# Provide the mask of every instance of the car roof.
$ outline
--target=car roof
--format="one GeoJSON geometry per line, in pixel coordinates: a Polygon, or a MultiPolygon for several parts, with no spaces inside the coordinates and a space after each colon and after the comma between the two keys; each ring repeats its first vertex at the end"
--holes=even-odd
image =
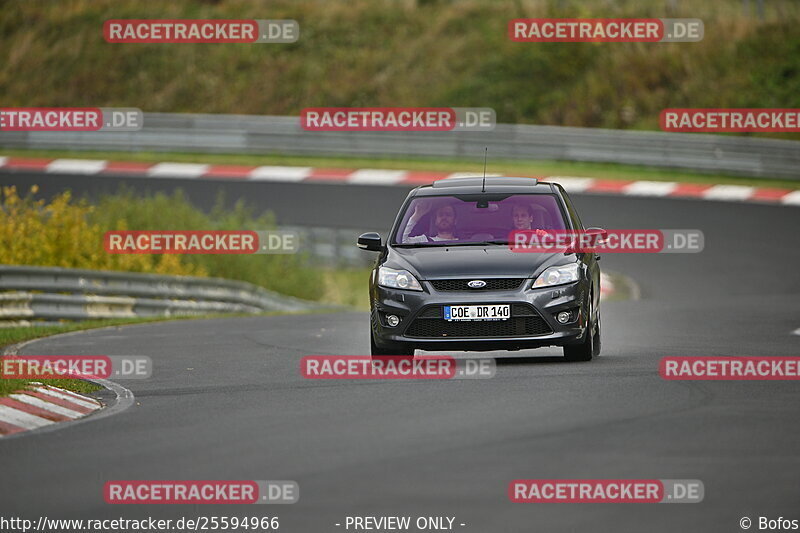
{"type": "Polygon", "coordinates": [[[553,187],[548,183],[541,183],[536,178],[524,177],[497,177],[468,176],[464,177],[451,177],[436,181],[429,185],[418,187],[415,191],[415,195],[425,196],[447,194],[472,194],[484,192],[489,193],[550,193],[555,192],[553,187]],[[485,192],[484,189],[484,179],[485,181],[485,192]]]}

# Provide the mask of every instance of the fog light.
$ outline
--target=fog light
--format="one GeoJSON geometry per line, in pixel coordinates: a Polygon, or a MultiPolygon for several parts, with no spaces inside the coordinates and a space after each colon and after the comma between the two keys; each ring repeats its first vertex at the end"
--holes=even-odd
{"type": "Polygon", "coordinates": [[[569,322],[571,317],[571,313],[567,311],[562,311],[557,314],[557,319],[559,323],[564,324],[568,323],[569,322]]]}
{"type": "Polygon", "coordinates": [[[400,321],[400,319],[395,315],[388,315],[386,318],[387,322],[389,326],[394,327],[398,325],[400,321]]]}

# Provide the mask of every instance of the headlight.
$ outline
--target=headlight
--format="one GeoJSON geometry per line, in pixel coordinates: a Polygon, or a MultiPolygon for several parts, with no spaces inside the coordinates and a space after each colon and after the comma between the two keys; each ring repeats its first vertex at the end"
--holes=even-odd
{"type": "Polygon", "coordinates": [[[532,286],[532,288],[546,287],[551,286],[564,284],[578,281],[579,277],[579,263],[574,263],[567,265],[551,267],[540,274],[532,286]]]}
{"type": "Polygon", "coordinates": [[[423,290],[418,280],[412,274],[405,270],[400,270],[392,269],[387,267],[381,266],[378,271],[378,284],[381,286],[398,289],[421,291],[423,290]]]}

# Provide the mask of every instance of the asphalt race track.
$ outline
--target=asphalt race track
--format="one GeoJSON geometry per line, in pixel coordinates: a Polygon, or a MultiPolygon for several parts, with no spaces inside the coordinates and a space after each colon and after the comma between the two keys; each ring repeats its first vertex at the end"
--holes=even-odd
{"type": "MultiPolygon", "coordinates": [[[[114,416],[0,442],[0,507],[6,516],[65,518],[220,516],[277,516],[285,533],[341,531],[346,515],[455,516],[456,530],[468,532],[543,531],[740,531],[740,517],[798,518],[800,401],[797,381],[673,382],[660,379],[657,366],[662,356],[800,356],[800,304],[798,208],[704,201],[573,195],[585,224],[617,229],[700,228],[705,234],[705,250],[700,254],[604,255],[600,266],[630,275],[641,286],[641,300],[603,303],[603,356],[589,363],[562,363],[555,348],[513,354],[535,357],[500,361],[495,379],[448,381],[315,381],[302,379],[298,365],[305,354],[368,354],[367,315],[359,312],[173,322],[83,333],[34,342],[23,354],[65,354],[148,355],[155,361],[152,379],[123,382],[136,396],[136,405],[114,416]],[[295,505],[257,506],[112,506],[102,500],[105,481],[138,479],[257,479],[298,481],[302,495],[295,505]],[[694,504],[513,504],[507,497],[508,482],[517,479],[700,479],[705,484],[705,501],[694,504]]],[[[264,207],[281,206],[280,220],[294,224],[304,215],[319,223],[386,230],[406,192],[396,187],[299,184],[204,184],[210,192],[225,186],[232,196],[245,190],[264,207]]],[[[46,179],[89,190],[92,178],[40,176],[39,184],[46,190],[46,179]]],[[[19,182],[20,175],[5,174],[0,183],[19,182]]]]}

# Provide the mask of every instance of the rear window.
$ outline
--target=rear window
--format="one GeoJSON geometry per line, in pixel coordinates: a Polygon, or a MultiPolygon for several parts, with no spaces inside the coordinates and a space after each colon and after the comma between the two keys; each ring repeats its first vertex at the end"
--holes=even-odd
{"type": "Polygon", "coordinates": [[[551,194],[516,194],[499,196],[495,195],[431,196],[414,198],[407,206],[393,240],[394,245],[434,245],[444,243],[496,242],[507,245],[509,232],[516,229],[529,229],[560,230],[567,229],[557,198],[551,194]]]}

